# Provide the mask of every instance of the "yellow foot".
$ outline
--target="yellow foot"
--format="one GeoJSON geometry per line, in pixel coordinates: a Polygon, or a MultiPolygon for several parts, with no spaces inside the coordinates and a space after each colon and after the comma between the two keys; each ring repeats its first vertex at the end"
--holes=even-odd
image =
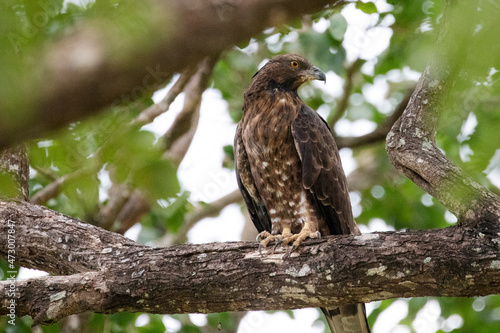
{"type": "Polygon", "coordinates": [[[267,247],[269,243],[273,242],[274,241],[277,245],[285,239],[290,237],[293,236],[293,235],[288,228],[284,228],[283,233],[277,235],[273,235],[266,231],[261,232],[257,237],[257,241],[259,241],[259,247],[258,249],[260,254],[262,254],[262,249],[267,247]]]}
{"type": "Polygon", "coordinates": [[[289,228],[284,228],[282,234],[278,235],[272,235],[266,231],[262,232],[258,235],[257,240],[260,241],[259,248],[259,253],[261,253],[262,248],[266,248],[272,241],[276,242],[275,249],[280,243],[284,246],[293,243],[288,255],[300,246],[305,239],[310,238],[312,239],[317,238],[321,238],[321,235],[319,231],[312,232],[311,230],[310,223],[306,222],[303,227],[301,231],[297,234],[292,234],[289,228]]]}
{"type": "Polygon", "coordinates": [[[321,238],[321,235],[319,231],[312,232],[310,227],[310,223],[306,222],[303,227],[301,231],[297,234],[294,234],[289,237],[285,238],[282,242],[283,246],[285,246],[293,242],[292,247],[289,253],[293,252],[296,249],[301,245],[304,240],[308,238],[312,239],[317,238],[321,238]]]}

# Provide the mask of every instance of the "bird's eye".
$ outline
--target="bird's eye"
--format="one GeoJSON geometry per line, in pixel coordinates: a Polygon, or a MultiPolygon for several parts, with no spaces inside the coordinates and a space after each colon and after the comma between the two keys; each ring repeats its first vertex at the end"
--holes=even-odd
{"type": "Polygon", "coordinates": [[[295,68],[297,68],[299,65],[300,64],[296,61],[291,61],[291,66],[295,68]]]}

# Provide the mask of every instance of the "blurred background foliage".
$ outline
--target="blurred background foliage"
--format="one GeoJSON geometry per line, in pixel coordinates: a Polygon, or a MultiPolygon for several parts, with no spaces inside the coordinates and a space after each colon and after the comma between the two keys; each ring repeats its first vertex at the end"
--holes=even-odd
{"type": "MultiPolygon", "coordinates": [[[[484,186],[497,193],[500,182],[500,155],[498,134],[500,130],[500,46],[498,35],[499,4],[493,0],[454,4],[445,10],[445,1],[381,1],[351,3],[339,8],[327,9],[279,27],[270,28],[224,53],[214,67],[210,87],[218,91],[227,103],[227,112],[235,123],[241,118],[242,97],[254,74],[265,60],[279,53],[301,53],[329,75],[327,85],[306,85],[299,91],[304,100],[328,120],[337,136],[359,136],[380,127],[411,90],[430,59],[436,59],[449,68],[453,81],[444,97],[437,143],[447,156],[484,186]],[[448,31],[446,37],[438,40],[438,32],[444,27],[448,31]]],[[[162,137],[134,123],[137,116],[153,104],[152,93],[136,101],[115,106],[103,114],[74,123],[44,138],[29,143],[30,175],[30,194],[36,203],[122,234],[140,222],[139,242],[152,245],[173,245],[187,240],[186,234],[198,220],[194,216],[209,210],[210,204],[194,198],[178,179],[179,160],[171,159],[162,137]],[[134,209],[136,202],[142,202],[142,210],[134,209]]],[[[456,223],[456,218],[435,200],[394,169],[386,157],[383,139],[353,148],[343,147],[342,155],[347,161],[355,218],[365,232],[390,230],[442,228],[456,223]]],[[[124,26],[137,19],[136,6],[126,7],[127,2],[118,0],[69,2],[60,0],[32,1],[4,0],[0,6],[0,97],[13,105],[20,104],[24,97],[16,95],[16,86],[28,84],[30,56],[35,49],[44,48],[81,20],[100,18],[103,9],[127,7],[131,9],[122,11],[124,26]]],[[[381,301],[368,305],[369,320],[374,332],[500,332],[500,296],[478,298],[418,298],[381,301]]],[[[244,313],[168,316],[128,313],[118,313],[113,315],[85,314],[73,316],[53,325],[33,328],[39,332],[236,332],[244,313]]],[[[6,318],[0,318],[0,332],[31,332],[31,317],[18,318],[16,327],[8,326],[6,318]]],[[[232,148],[226,145],[221,167],[232,169],[232,148]]],[[[2,177],[0,181],[5,194],[11,181],[2,177]]],[[[0,262],[0,275],[6,279],[6,262],[0,262]]],[[[315,330],[320,333],[323,319],[319,317],[315,330]]],[[[2,115],[2,119],[15,119],[20,115],[2,115]]],[[[223,206],[205,215],[212,216],[220,212],[223,206]]],[[[284,311],[292,319],[295,312],[284,311]]]]}

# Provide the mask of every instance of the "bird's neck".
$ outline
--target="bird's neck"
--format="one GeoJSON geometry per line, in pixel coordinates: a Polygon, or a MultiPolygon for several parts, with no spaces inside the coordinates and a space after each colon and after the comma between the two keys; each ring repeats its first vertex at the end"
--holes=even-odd
{"type": "Polygon", "coordinates": [[[292,80],[287,81],[283,82],[278,82],[274,80],[269,80],[271,81],[268,81],[266,86],[266,90],[273,91],[277,91],[286,93],[290,93],[296,95],[298,87],[295,86],[295,82],[292,80]]]}
{"type": "Polygon", "coordinates": [[[291,79],[290,80],[278,81],[273,79],[265,80],[260,80],[257,76],[248,90],[250,92],[257,92],[266,91],[272,94],[277,91],[297,95],[297,91],[298,87],[295,80],[291,79]]]}
{"type": "Polygon", "coordinates": [[[245,96],[243,109],[244,113],[244,117],[247,121],[253,119],[261,124],[261,126],[268,126],[272,123],[273,119],[278,119],[284,123],[291,124],[296,117],[301,105],[303,105],[303,102],[298,95],[296,91],[284,91],[277,88],[272,89],[265,89],[253,92],[249,90],[245,96]]]}

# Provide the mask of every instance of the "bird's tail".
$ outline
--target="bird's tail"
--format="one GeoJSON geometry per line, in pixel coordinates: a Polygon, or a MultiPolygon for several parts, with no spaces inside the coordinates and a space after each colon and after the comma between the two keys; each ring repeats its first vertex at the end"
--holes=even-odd
{"type": "Polygon", "coordinates": [[[360,303],[358,304],[352,304],[335,307],[329,308],[331,309],[321,308],[321,309],[324,314],[330,329],[332,333],[370,333],[370,329],[366,317],[366,312],[364,303],[360,303]]]}

